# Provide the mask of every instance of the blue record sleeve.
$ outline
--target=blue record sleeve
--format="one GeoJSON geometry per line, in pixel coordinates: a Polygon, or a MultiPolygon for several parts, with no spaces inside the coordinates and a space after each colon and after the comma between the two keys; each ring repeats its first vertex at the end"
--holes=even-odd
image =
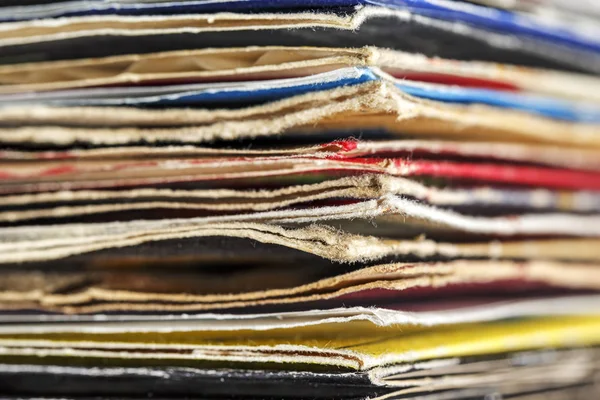
{"type": "Polygon", "coordinates": [[[366,67],[350,67],[305,77],[262,81],[219,83],[206,83],[160,86],[89,88],[48,92],[0,95],[0,107],[28,104],[42,104],[56,106],[120,106],[143,107],[184,107],[237,108],[255,105],[313,92],[383,80],[390,81],[399,90],[414,97],[447,103],[464,104],[481,104],[499,108],[518,110],[560,120],[589,123],[600,123],[600,110],[598,106],[587,103],[565,100],[525,93],[515,93],[498,90],[462,87],[449,85],[430,84],[396,79],[381,75],[377,70],[366,67]]]}

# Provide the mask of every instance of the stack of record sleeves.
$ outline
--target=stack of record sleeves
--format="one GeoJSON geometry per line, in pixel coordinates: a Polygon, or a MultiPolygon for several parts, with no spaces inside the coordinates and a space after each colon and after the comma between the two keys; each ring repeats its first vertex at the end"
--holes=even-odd
{"type": "Polygon", "coordinates": [[[600,0],[7,0],[0,5],[0,398],[17,400],[250,399],[591,400],[600,398],[600,0]]]}

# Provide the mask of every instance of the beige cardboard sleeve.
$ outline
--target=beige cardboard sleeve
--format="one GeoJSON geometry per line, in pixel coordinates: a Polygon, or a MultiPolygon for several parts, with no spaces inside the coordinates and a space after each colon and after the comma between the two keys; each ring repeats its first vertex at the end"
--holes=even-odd
{"type": "Polygon", "coordinates": [[[365,66],[378,67],[397,76],[413,73],[437,74],[486,80],[518,88],[523,91],[571,99],[600,102],[600,80],[594,77],[578,74],[484,62],[431,58],[422,55],[372,47],[356,48],[297,47],[266,46],[262,47],[187,50],[145,54],[135,54],[100,58],[20,64],[0,66],[0,93],[12,93],[94,87],[105,85],[122,85],[157,82],[224,81],[243,81],[259,79],[275,79],[305,76],[349,66],[365,66]]]}
{"type": "Polygon", "coordinates": [[[15,124],[31,124],[38,121],[44,124],[91,125],[113,126],[109,128],[83,128],[45,125],[0,129],[0,137],[3,143],[26,144],[68,145],[76,142],[97,145],[121,145],[143,141],[150,142],[205,143],[217,140],[233,140],[243,138],[272,137],[292,132],[303,132],[307,135],[315,135],[325,130],[383,129],[393,134],[474,141],[503,141],[527,143],[544,143],[569,147],[600,148],[600,136],[598,125],[564,122],[522,112],[477,105],[456,105],[414,98],[402,92],[390,83],[378,81],[326,91],[305,94],[259,106],[235,110],[211,110],[177,109],[155,110],[127,108],[93,108],[10,107],[0,109],[0,122],[15,124]],[[163,126],[163,128],[145,128],[123,127],[132,126],[163,126]]]}
{"type": "MultiPolygon", "coordinates": [[[[403,291],[416,288],[437,289],[455,285],[473,285],[500,282],[519,282],[566,289],[595,290],[600,289],[600,279],[595,279],[600,265],[585,263],[561,263],[550,261],[534,261],[522,262],[491,260],[459,260],[439,263],[387,264],[364,268],[356,271],[294,287],[246,292],[213,294],[192,293],[193,277],[187,289],[176,281],[153,282],[151,274],[130,281],[131,289],[126,289],[127,282],[116,282],[106,275],[106,280],[102,282],[102,274],[68,274],[64,276],[45,273],[8,273],[6,283],[0,286],[0,307],[7,309],[36,309],[64,313],[141,312],[180,312],[205,311],[273,305],[293,304],[334,299],[371,290],[384,290],[401,297],[403,291]],[[64,286],[79,287],[77,291],[65,292],[64,286]],[[152,287],[160,287],[163,292],[150,292],[152,287]],[[148,289],[144,290],[143,285],[147,285],[148,289]]],[[[198,280],[206,279],[199,274],[198,280]]]]}

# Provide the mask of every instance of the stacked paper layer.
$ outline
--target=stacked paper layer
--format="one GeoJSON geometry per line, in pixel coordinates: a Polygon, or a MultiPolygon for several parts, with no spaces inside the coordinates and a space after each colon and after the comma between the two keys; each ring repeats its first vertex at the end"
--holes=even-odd
{"type": "Polygon", "coordinates": [[[235,399],[594,399],[600,397],[600,21],[600,4],[592,1],[530,0],[108,0],[36,1],[7,1],[0,9],[0,397],[18,399],[235,399]]]}

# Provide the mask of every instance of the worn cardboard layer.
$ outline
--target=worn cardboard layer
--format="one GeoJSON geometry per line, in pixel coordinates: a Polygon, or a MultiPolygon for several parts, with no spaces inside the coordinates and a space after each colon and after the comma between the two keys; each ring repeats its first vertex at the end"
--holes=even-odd
{"type": "MultiPolygon", "coordinates": [[[[566,25],[559,29],[554,29],[546,23],[537,24],[533,21],[524,22],[522,16],[517,18],[507,15],[500,19],[501,23],[481,22],[481,18],[492,20],[488,9],[473,21],[462,20],[461,16],[465,14],[465,8],[450,12],[449,19],[439,18],[440,14],[435,11],[430,15],[418,7],[414,9],[394,9],[367,6],[357,8],[351,13],[344,15],[322,12],[306,12],[279,14],[235,14],[231,13],[172,15],[167,17],[161,16],[120,17],[116,16],[77,17],[52,20],[45,20],[9,23],[3,24],[3,39],[0,44],[4,46],[10,46],[104,35],[137,36],[159,34],[223,32],[232,31],[251,31],[273,29],[330,28],[350,31],[359,30],[363,24],[377,18],[388,18],[398,25],[414,19],[421,24],[435,27],[439,31],[453,33],[460,27],[463,35],[478,37],[496,48],[508,47],[533,53],[531,43],[521,43],[529,41],[552,50],[546,57],[551,58],[558,55],[565,59],[576,50],[588,61],[596,63],[593,52],[598,46],[597,39],[583,28],[579,33],[573,25],[566,25]],[[517,34],[521,40],[505,40],[499,43],[500,38],[506,38],[506,34],[517,34]],[[502,28],[504,23],[520,25],[515,30],[502,28]]],[[[454,6],[451,2],[445,3],[454,6]]]]}
{"type": "Polygon", "coordinates": [[[526,93],[513,93],[493,87],[475,88],[436,82],[412,82],[405,79],[397,79],[375,67],[349,67],[303,77],[244,82],[230,82],[182,84],[144,87],[118,87],[41,93],[34,96],[9,95],[0,99],[0,105],[19,106],[26,106],[30,104],[45,104],[53,106],[124,106],[145,108],[150,107],[223,107],[246,107],[296,95],[381,80],[389,82],[404,93],[420,98],[450,103],[467,104],[480,104],[501,108],[513,109],[559,120],[594,124],[600,122],[600,108],[588,103],[571,101],[526,93]]]}
{"type": "Polygon", "coordinates": [[[182,109],[150,110],[126,108],[115,109],[86,107],[82,108],[0,108],[0,120],[13,123],[25,122],[30,124],[36,122],[114,126],[110,128],[87,129],[52,126],[5,128],[0,129],[2,141],[7,144],[23,144],[68,145],[75,143],[84,143],[96,145],[117,145],[144,142],[194,143],[274,136],[303,130],[309,135],[328,130],[367,130],[381,129],[391,133],[421,135],[432,138],[449,138],[476,141],[508,141],[562,145],[569,147],[600,147],[600,141],[597,126],[592,124],[573,124],[532,115],[522,112],[505,110],[479,105],[457,105],[419,99],[407,95],[389,83],[376,81],[354,86],[296,96],[264,105],[237,110],[204,110],[182,109]],[[151,126],[161,125],[165,128],[126,128],[122,125],[151,126]],[[178,128],[166,128],[171,125],[186,126],[178,128]]]}
{"type": "Polygon", "coordinates": [[[375,50],[309,47],[294,47],[272,46],[223,49],[205,49],[106,57],[104,58],[0,66],[1,86],[3,93],[17,93],[23,91],[69,89],[108,85],[124,85],[147,82],[207,81],[234,81],[307,76],[318,72],[334,70],[342,66],[364,66],[372,64],[375,50]]]}
{"type": "Polygon", "coordinates": [[[274,329],[266,331],[234,331],[185,333],[79,334],[5,335],[1,340],[0,357],[46,357],[45,362],[51,362],[56,357],[72,356],[75,360],[124,359],[151,362],[161,360],[181,361],[194,360],[199,365],[218,362],[267,363],[296,366],[310,364],[317,366],[335,366],[358,370],[365,370],[390,364],[418,362],[422,360],[512,352],[538,348],[541,340],[548,347],[577,347],[598,344],[599,318],[590,316],[556,318],[549,317],[476,324],[461,324],[424,328],[403,325],[392,327],[377,327],[368,323],[358,325],[349,338],[346,324],[334,324],[288,329],[274,329]]]}
{"type": "Polygon", "coordinates": [[[326,11],[334,11],[342,6],[347,13],[359,13],[364,6],[378,8],[381,12],[387,9],[427,16],[446,21],[461,22],[469,25],[509,34],[519,34],[543,40],[555,41],[563,44],[593,49],[597,41],[593,33],[597,31],[594,25],[583,19],[580,25],[573,26],[563,19],[524,14],[517,15],[484,7],[459,5],[451,1],[440,1],[418,0],[410,2],[400,2],[391,0],[339,0],[323,2],[306,2],[295,0],[286,0],[274,2],[254,1],[199,1],[173,1],[126,1],[120,4],[115,2],[90,4],[86,2],[72,2],[65,4],[7,8],[0,16],[2,20],[40,19],[61,16],[81,16],[106,15],[114,17],[118,15],[172,15],[232,11],[253,13],[270,10],[280,11],[299,10],[310,10],[314,13],[326,11]]]}
{"type": "Polygon", "coordinates": [[[519,373],[518,369],[507,369],[497,373],[493,372],[488,375],[484,373],[458,377],[434,379],[428,387],[418,388],[406,388],[375,397],[373,399],[400,399],[404,396],[418,396],[423,399],[422,394],[432,399],[451,399],[456,398],[461,399],[491,396],[495,393],[500,393],[511,398],[520,399],[522,394],[531,399],[536,395],[540,398],[549,398],[558,391],[558,396],[568,396],[562,398],[578,398],[573,396],[585,396],[584,392],[593,397],[594,390],[588,387],[586,392],[579,388],[579,395],[575,390],[569,391],[565,390],[565,386],[585,385],[591,379],[597,367],[595,362],[585,366],[580,365],[573,376],[562,375],[556,379],[552,377],[560,375],[560,365],[553,368],[534,368],[530,370],[524,369],[519,373]]]}
{"type": "MultiPolygon", "coordinates": [[[[3,316],[4,325],[0,328],[1,339],[8,342],[12,336],[28,339],[37,339],[39,335],[46,335],[50,338],[59,335],[74,335],[72,340],[89,334],[91,339],[95,338],[104,341],[104,336],[129,335],[127,341],[135,342],[135,332],[140,334],[140,343],[144,342],[145,336],[162,333],[173,334],[175,338],[183,338],[182,333],[191,333],[191,343],[195,343],[194,336],[205,334],[218,340],[220,336],[234,338],[236,331],[263,332],[259,335],[277,334],[290,330],[297,330],[300,334],[317,335],[320,327],[333,331],[340,330],[345,326],[356,328],[357,335],[370,332],[394,330],[404,327],[409,331],[423,328],[465,323],[486,322],[509,319],[548,316],[592,316],[599,301],[598,295],[580,295],[539,298],[517,298],[510,300],[483,300],[465,304],[460,302],[435,303],[427,308],[408,304],[398,309],[370,307],[349,307],[274,313],[218,314],[188,314],[186,318],[181,318],[179,314],[41,315],[22,315],[16,314],[3,316]]],[[[340,334],[349,338],[351,334],[340,334]]]]}
{"type": "Polygon", "coordinates": [[[347,265],[330,264],[330,268],[320,268],[316,266],[289,265],[287,269],[266,265],[258,266],[246,264],[243,269],[230,268],[221,274],[217,274],[198,265],[193,265],[186,269],[176,268],[164,268],[159,270],[146,264],[141,268],[111,268],[106,265],[98,268],[70,268],[66,264],[67,272],[59,267],[24,270],[15,269],[11,270],[5,269],[2,273],[3,280],[1,288],[3,300],[10,301],[20,299],[24,301],[33,301],[47,296],[75,294],[93,288],[138,293],[143,297],[145,293],[168,294],[217,295],[232,293],[241,293],[290,288],[310,283],[345,272],[349,269],[347,265]]]}
{"type": "MultiPolygon", "coordinates": [[[[262,224],[304,224],[334,220],[370,219],[377,218],[386,219],[398,228],[408,224],[422,224],[442,227],[457,231],[508,237],[534,235],[547,235],[581,237],[600,237],[600,218],[596,215],[580,215],[553,213],[512,215],[495,217],[478,217],[434,207],[393,195],[386,195],[378,199],[368,200],[346,205],[320,207],[282,211],[270,211],[242,214],[180,219],[144,220],[120,222],[81,224],[63,224],[58,231],[55,226],[31,226],[0,228],[0,233],[4,239],[0,246],[5,255],[2,260],[6,263],[33,260],[55,259],[102,249],[124,247],[153,241],[177,238],[221,235],[225,232],[232,232],[233,236],[244,237],[251,235],[257,240],[272,243],[281,243],[281,236],[287,237],[291,231],[268,225],[263,228],[262,224]]],[[[370,254],[378,253],[380,248],[363,248],[364,259],[368,259],[370,254]]],[[[307,245],[298,243],[305,250],[307,245]]],[[[306,235],[301,233],[299,239],[306,235]]]]}
{"type": "MultiPolygon", "coordinates": [[[[78,161],[51,161],[40,164],[35,163],[7,162],[0,164],[0,192],[6,194],[51,191],[69,189],[73,190],[84,189],[113,188],[184,182],[196,182],[215,189],[227,187],[227,181],[262,179],[275,181],[280,178],[288,176],[297,181],[302,177],[337,176],[365,174],[383,174],[402,177],[431,177],[450,180],[454,179],[481,184],[502,183],[517,186],[561,189],[600,190],[600,174],[596,171],[588,171],[495,163],[484,163],[423,159],[411,155],[399,158],[340,158],[334,155],[314,158],[309,155],[294,157],[271,157],[207,159],[167,159],[127,160],[108,163],[100,160],[78,161]]],[[[387,186],[394,193],[400,191],[392,184],[387,186]]]]}
{"type": "MultiPolygon", "coordinates": [[[[228,11],[251,12],[282,9],[297,9],[308,8],[325,9],[335,7],[358,7],[362,5],[375,4],[380,6],[395,7],[405,7],[411,10],[411,4],[406,2],[402,3],[390,1],[350,0],[338,0],[322,2],[311,2],[292,0],[271,2],[255,1],[217,0],[219,1],[191,0],[178,1],[174,0],[128,0],[96,1],[76,0],[49,4],[31,4],[16,6],[8,6],[1,10],[0,19],[4,21],[10,21],[85,15],[121,15],[166,14],[228,11]]],[[[546,13],[558,14],[548,23],[552,26],[566,26],[574,15],[586,22],[585,16],[599,14],[600,10],[591,2],[573,4],[564,0],[545,1],[541,4],[534,0],[474,0],[469,2],[491,7],[528,12],[524,18],[536,21],[536,17],[542,19],[546,13]],[[562,13],[566,14],[562,20],[562,13]]],[[[497,17],[502,16],[509,17],[505,23],[514,19],[509,15],[497,13],[493,10],[482,8],[454,8],[451,2],[438,2],[438,10],[448,11],[454,9],[469,13],[473,16],[486,12],[497,17]]],[[[424,0],[417,2],[413,5],[421,6],[425,10],[431,9],[436,3],[424,0]]]]}
{"type": "Polygon", "coordinates": [[[194,33],[186,31],[145,36],[123,36],[107,34],[55,41],[49,41],[3,47],[3,63],[17,63],[68,59],[191,49],[240,47],[253,46],[308,46],[331,47],[341,43],[348,47],[377,46],[383,48],[390,48],[437,57],[466,60],[481,60],[589,73],[597,70],[597,55],[552,43],[536,40],[524,35],[517,40],[507,40],[507,36],[457,22],[444,21],[419,15],[413,15],[399,23],[396,17],[379,15],[371,17],[364,21],[359,32],[334,28],[313,28],[249,30],[219,30],[194,33]],[[443,39],[445,46],[436,45],[443,39]]]}
{"type": "MultiPolygon", "coordinates": [[[[401,298],[402,292],[416,289],[425,292],[451,287],[486,287],[503,286],[508,291],[530,286],[588,290],[599,290],[600,280],[590,279],[598,270],[598,264],[559,263],[546,261],[530,261],[526,262],[459,260],[439,263],[388,264],[368,268],[294,287],[249,292],[204,294],[200,292],[202,286],[194,287],[194,279],[202,279],[202,274],[197,278],[192,277],[187,283],[157,276],[154,283],[152,274],[134,276],[129,288],[126,281],[127,275],[121,277],[122,282],[113,282],[120,277],[117,273],[99,273],[5,273],[6,283],[0,287],[0,308],[11,309],[32,309],[72,314],[77,313],[122,312],[177,312],[204,311],[262,306],[268,305],[299,304],[306,302],[350,298],[360,299],[360,295],[368,292],[389,291],[383,297],[401,298]],[[73,290],[64,290],[70,287],[78,288],[73,290]]],[[[572,312],[585,309],[583,304],[576,303],[577,307],[573,306],[572,312]]],[[[241,329],[241,325],[234,323],[231,329],[241,329]]]]}
{"type": "Polygon", "coordinates": [[[165,209],[172,210],[204,211],[214,214],[245,211],[265,211],[305,205],[317,201],[359,200],[376,198],[389,194],[401,195],[417,199],[432,205],[451,207],[498,207],[504,210],[550,210],[580,212],[600,212],[600,196],[596,192],[574,191],[552,191],[544,189],[498,189],[491,187],[477,187],[469,189],[438,188],[424,185],[418,182],[386,175],[366,175],[357,176],[325,181],[320,183],[285,187],[280,189],[246,190],[219,189],[209,190],[182,190],[149,188],[135,189],[63,191],[0,197],[0,206],[13,208],[0,213],[0,221],[8,223],[23,222],[41,219],[59,219],[121,212],[165,209]]]}
{"type": "MultiPolygon", "coordinates": [[[[157,82],[197,81],[269,79],[299,77],[332,70],[345,66],[366,66],[379,67],[392,74],[409,80],[466,78],[460,83],[494,87],[506,90],[518,90],[558,97],[600,102],[598,79],[590,76],[492,63],[431,58],[418,54],[368,47],[357,49],[318,47],[284,47],[268,46],[262,47],[188,50],[53,62],[42,62],[0,66],[0,93],[11,93],[93,87],[105,85],[122,85],[157,82]]],[[[8,99],[35,99],[40,97],[24,94],[20,96],[4,96],[8,99]]]]}
{"type": "Polygon", "coordinates": [[[0,364],[0,375],[6,378],[10,390],[31,394],[76,395],[85,393],[84,387],[98,395],[117,396],[135,396],[151,391],[156,395],[183,395],[190,392],[201,392],[207,395],[253,395],[292,396],[296,398],[330,398],[335,396],[354,397],[373,397],[379,394],[412,389],[414,395],[434,392],[427,399],[434,400],[464,398],[467,391],[474,395],[496,392],[511,393],[519,391],[556,389],[572,383],[583,384],[589,381],[597,368],[597,349],[572,349],[555,351],[531,351],[503,354],[492,357],[470,357],[441,359],[374,369],[368,372],[331,372],[237,369],[202,369],[190,367],[153,367],[131,366],[127,367],[42,365],[28,364],[22,365],[0,364]],[[565,376],[564,372],[550,384],[542,377],[564,368],[577,372],[565,376]],[[454,393],[452,397],[445,396],[452,385],[464,385],[461,393],[454,393]],[[442,389],[441,393],[435,394],[437,389],[442,389]],[[19,379],[10,379],[18,374],[19,379]]]}
{"type": "MultiPolygon", "coordinates": [[[[434,257],[454,258],[459,257],[472,257],[500,259],[533,259],[537,258],[586,262],[598,262],[598,256],[594,249],[597,244],[595,240],[569,239],[502,241],[459,243],[419,239],[392,239],[346,233],[326,226],[313,225],[307,228],[285,229],[259,224],[236,224],[227,228],[223,225],[206,231],[199,229],[195,230],[192,235],[173,235],[174,239],[190,245],[184,239],[193,239],[194,243],[186,250],[174,245],[173,240],[168,243],[158,260],[141,257],[134,246],[131,250],[138,256],[132,260],[123,255],[111,261],[105,254],[97,258],[95,252],[87,255],[95,268],[150,265],[154,266],[183,264],[200,266],[219,261],[209,255],[205,259],[197,253],[198,243],[206,242],[208,246],[216,242],[227,249],[226,239],[239,239],[233,245],[240,251],[241,242],[254,244],[254,255],[244,252],[245,260],[264,264],[266,255],[260,252],[260,245],[270,244],[275,247],[281,247],[279,252],[267,259],[272,267],[277,266],[277,255],[291,257],[290,250],[294,250],[333,261],[345,263],[379,260],[388,257],[405,257],[410,256],[426,259],[434,257]],[[178,254],[183,250],[183,254],[188,254],[187,258],[178,254]]],[[[33,255],[28,257],[23,255],[16,259],[7,259],[7,263],[18,262],[43,261],[47,258],[33,255]]],[[[244,261],[237,258],[231,261],[232,255],[227,253],[229,257],[225,258],[225,262],[244,261]]],[[[317,266],[322,265],[312,260],[317,266]]]]}
{"type": "Polygon", "coordinates": [[[277,144],[273,144],[267,147],[257,144],[251,148],[237,148],[207,147],[187,145],[177,146],[131,146],[61,150],[0,150],[0,162],[35,162],[45,166],[47,162],[101,160],[109,164],[116,160],[177,159],[189,159],[248,158],[278,156],[325,158],[334,156],[341,159],[382,156],[441,157],[450,157],[483,160],[522,162],[587,170],[600,170],[600,163],[595,149],[573,149],[556,146],[538,144],[534,145],[504,142],[484,142],[425,140],[380,140],[376,141],[358,140],[352,138],[317,145],[301,147],[293,147],[277,144]]]}
{"type": "Polygon", "coordinates": [[[225,173],[242,163],[248,164],[244,169],[250,168],[259,171],[262,164],[278,162],[283,165],[313,159],[316,167],[335,161],[342,162],[356,159],[358,163],[367,164],[366,157],[374,158],[373,165],[385,160],[408,158],[417,159],[461,159],[494,162],[500,161],[543,165],[593,171],[600,170],[600,162],[597,158],[597,151],[590,149],[567,149],[556,146],[523,144],[503,142],[472,142],[425,140],[368,141],[349,139],[304,147],[273,147],[253,149],[218,148],[190,146],[122,147],[45,151],[26,151],[6,150],[0,151],[0,166],[4,171],[2,178],[6,181],[27,178],[59,177],[68,174],[97,171],[149,168],[165,169],[165,175],[169,169],[169,160],[175,160],[180,170],[194,165],[208,169],[218,166],[225,173]]]}

